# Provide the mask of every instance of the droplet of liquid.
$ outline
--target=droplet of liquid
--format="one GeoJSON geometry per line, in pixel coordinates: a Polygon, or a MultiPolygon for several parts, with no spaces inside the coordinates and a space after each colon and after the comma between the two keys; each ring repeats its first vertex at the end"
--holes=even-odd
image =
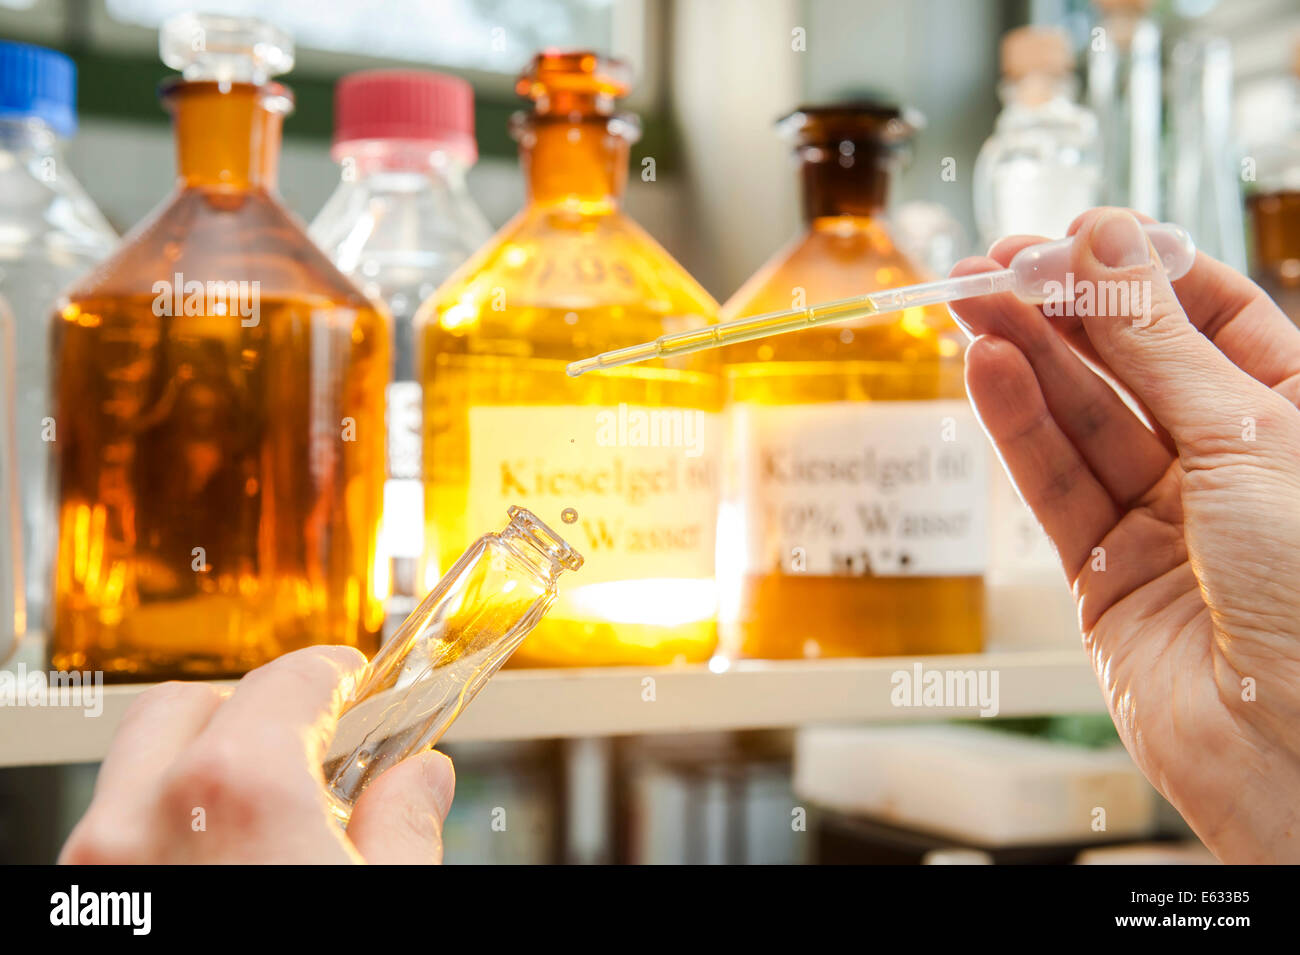
{"type": "Polygon", "coordinates": [[[570,507],[564,509],[561,514],[561,518],[565,524],[573,524],[578,518],[578,514],[575,508],[570,507]]]}

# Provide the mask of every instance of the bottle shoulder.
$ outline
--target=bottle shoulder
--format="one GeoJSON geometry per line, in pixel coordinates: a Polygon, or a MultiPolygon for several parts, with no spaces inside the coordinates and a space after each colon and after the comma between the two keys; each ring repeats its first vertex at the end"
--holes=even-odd
{"type": "Polygon", "coordinates": [[[112,251],[118,240],[116,233],[56,152],[24,154],[6,153],[0,156],[0,259],[42,256],[84,264],[101,260],[112,251]]]}
{"type": "Polygon", "coordinates": [[[491,230],[485,218],[466,191],[422,178],[419,188],[385,189],[366,180],[341,183],[312,222],[308,233],[345,274],[352,275],[368,263],[373,265],[423,268],[426,272],[442,270],[439,280],[451,272],[446,263],[460,264],[491,238],[491,230]]]}
{"type": "Polygon", "coordinates": [[[665,331],[701,326],[716,320],[717,304],[677,261],[634,221],[619,213],[584,215],[563,210],[526,208],[498,232],[490,242],[451,276],[421,310],[421,323],[477,332],[490,337],[533,334],[581,337],[574,329],[586,326],[603,347],[617,347],[655,337],[665,331]],[[556,320],[570,325],[569,330],[551,328],[556,320]]]}
{"type": "Polygon", "coordinates": [[[125,236],[117,252],[69,291],[69,298],[131,296],[148,293],[158,281],[173,281],[178,274],[187,282],[257,282],[261,296],[318,298],[357,307],[369,306],[368,300],[310,239],[303,224],[272,195],[261,190],[233,191],[186,187],[171,196],[125,236]]]}
{"type": "MultiPolygon", "coordinates": [[[[861,296],[875,291],[928,281],[933,278],[901,252],[879,220],[844,222],[837,228],[834,220],[807,231],[778,252],[730,297],[721,310],[721,321],[809,306],[819,303],[861,296]]],[[[722,356],[728,364],[777,361],[837,361],[929,359],[950,353],[952,347],[939,344],[959,333],[945,308],[933,307],[909,310],[881,318],[845,322],[729,346],[722,356]]]]}

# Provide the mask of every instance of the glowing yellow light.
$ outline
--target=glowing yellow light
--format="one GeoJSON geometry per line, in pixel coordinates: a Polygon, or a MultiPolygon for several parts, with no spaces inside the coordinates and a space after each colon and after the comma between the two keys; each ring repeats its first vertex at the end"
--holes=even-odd
{"type": "Polygon", "coordinates": [[[580,616],[615,623],[670,627],[715,619],[717,607],[717,588],[712,579],[649,578],[638,580],[608,582],[575,588],[564,597],[569,607],[580,616]]]}

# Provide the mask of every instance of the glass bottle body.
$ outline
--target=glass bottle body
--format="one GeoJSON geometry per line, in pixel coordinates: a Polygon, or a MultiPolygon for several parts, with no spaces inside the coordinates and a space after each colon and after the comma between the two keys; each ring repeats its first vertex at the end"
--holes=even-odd
{"type": "Polygon", "coordinates": [[[52,660],[56,668],[103,669],[108,681],[236,676],[288,650],[316,643],[344,643],[371,653],[377,646],[383,611],[374,573],[384,471],[384,391],[391,361],[385,319],[328,261],[272,193],[283,87],[197,81],[174,84],[166,95],[175,117],[182,183],[179,192],[131,234],[109,262],[69,291],[54,328],[59,530],[52,660]]]}
{"type": "Polygon", "coordinates": [[[341,718],[324,766],[335,812],[346,822],[352,803],[369,782],[407,756],[433,745],[542,618],[556,598],[556,579],[563,570],[579,570],[584,560],[562,538],[524,508],[510,507],[510,523],[504,531],[479,538],[463,554],[371,662],[363,680],[341,718]]]}
{"type": "Polygon", "coordinates": [[[40,119],[0,119],[0,292],[9,300],[14,315],[15,349],[14,420],[16,436],[27,615],[31,628],[42,631],[46,627],[56,513],[49,465],[52,416],[50,370],[50,315],[61,291],[110,253],[118,238],[67,169],[54,131],[40,119]]]}
{"type": "MultiPolygon", "coordinates": [[[[1029,234],[1062,237],[1075,217],[1102,202],[1102,149],[1098,122],[1090,110],[1073,102],[1073,78],[1036,73],[1003,84],[1005,106],[993,133],[981,149],[974,170],[974,203],[979,227],[986,246],[1004,235],[1029,234]]],[[[1067,646],[1078,639],[1078,625],[1072,597],[1053,546],[1032,511],[1026,506],[997,458],[990,462],[990,546],[986,582],[986,612],[991,643],[998,647],[1067,646]]]]}
{"type": "Polygon", "coordinates": [[[1252,276],[1294,322],[1300,325],[1300,77],[1291,82],[1287,112],[1289,119],[1275,140],[1260,145],[1253,152],[1257,158],[1256,183],[1246,200],[1253,244],[1252,276]]]}
{"type": "Polygon", "coordinates": [[[1149,2],[1101,3],[1107,14],[1101,19],[1099,42],[1090,45],[1087,69],[1087,100],[1099,122],[1103,154],[1104,184],[1101,199],[1104,204],[1131,208],[1158,219],[1160,215],[1161,41],[1159,25],[1143,13],[1149,2]]]}
{"type": "Polygon", "coordinates": [[[660,246],[619,210],[634,123],[609,112],[612,94],[594,92],[601,78],[577,76],[579,68],[602,68],[595,55],[542,54],[526,87],[538,100],[538,110],[515,125],[530,191],[529,205],[424,306],[418,321],[424,394],[426,533],[432,559],[445,566],[465,548],[475,527],[508,504],[520,503],[552,521],[571,508],[575,542],[588,555],[582,582],[561,595],[549,615],[512,658],[512,664],[552,666],[658,664],[709,659],[717,641],[714,548],[717,514],[720,399],[716,356],[705,352],[664,363],[568,379],[564,366],[576,356],[632,344],[671,331],[705,326],[716,318],[716,304],[660,246]],[[557,71],[566,77],[550,88],[557,71]]]}
{"type": "Polygon", "coordinates": [[[517,500],[553,519],[568,507],[577,512],[575,537],[589,556],[583,582],[568,591],[513,659],[522,664],[559,666],[645,664],[706,660],[716,644],[713,548],[717,506],[717,414],[720,410],[716,358],[705,353],[666,364],[569,379],[563,369],[572,356],[622,346],[713,320],[712,305],[704,294],[640,228],[614,211],[597,213],[533,206],[506,227],[472,274],[448,284],[440,293],[435,315],[422,329],[427,532],[443,566],[460,552],[474,525],[509,500],[517,500]],[[682,440],[678,446],[638,445],[626,426],[620,431],[620,411],[625,422],[655,418],[682,440]],[[499,295],[506,307],[493,309],[499,295]]]}
{"type": "MultiPolygon", "coordinates": [[[[961,336],[943,308],[908,309],[892,324],[848,323],[729,347],[723,351],[731,446],[719,566],[732,568],[723,583],[724,615],[738,654],[751,657],[786,658],[973,652],[981,648],[984,544],[985,442],[965,397],[961,336]],[[908,538],[908,522],[918,530],[928,522],[948,525],[951,537],[937,546],[908,538]]],[[[723,307],[723,320],[924,281],[925,277],[898,251],[877,214],[815,216],[807,233],[757,272],[723,307]]]]}
{"type": "Polygon", "coordinates": [[[387,573],[387,611],[390,624],[398,624],[413,610],[425,588],[419,578],[419,562],[424,550],[423,493],[421,483],[422,396],[418,378],[414,318],[420,305],[491,236],[489,228],[464,186],[464,164],[445,152],[413,149],[396,142],[380,152],[372,142],[365,151],[342,157],[345,174],[342,182],[312,224],[311,235],[341,271],[354,281],[368,297],[386,306],[393,361],[387,391],[387,468],[383,525],[380,536],[381,576],[387,573]]]}

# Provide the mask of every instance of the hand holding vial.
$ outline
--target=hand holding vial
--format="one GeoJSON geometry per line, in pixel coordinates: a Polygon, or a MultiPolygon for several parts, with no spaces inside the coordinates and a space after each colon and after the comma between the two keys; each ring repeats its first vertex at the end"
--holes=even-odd
{"type": "MultiPolygon", "coordinates": [[[[1084,639],[1120,735],[1140,768],[1222,861],[1235,863],[1300,861],[1296,792],[1300,791],[1300,750],[1293,738],[1300,700],[1300,331],[1249,279],[1201,253],[1189,273],[1171,286],[1134,216],[1122,210],[1096,209],[1075,220],[1071,269],[1076,298],[1044,309],[1007,294],[965,300],[952,307],[974,339],[967,356],[967,381],[972,401],[1021,494],[1051,537],[1075,593],[1084,639]]],[[[1044,240],[1019,235],[996,242],[988,256],[958,262],[954,276],[1004,268],[1018,251],[1044,240]]]]}

